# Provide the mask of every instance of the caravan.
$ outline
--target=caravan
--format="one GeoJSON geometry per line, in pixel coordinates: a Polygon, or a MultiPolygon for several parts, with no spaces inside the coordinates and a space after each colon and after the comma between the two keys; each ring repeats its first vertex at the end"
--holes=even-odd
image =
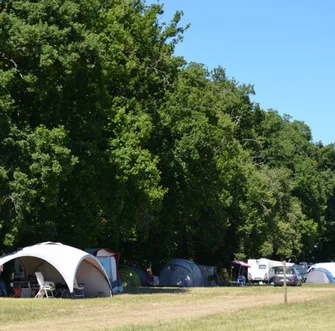
{"type": "MultiPolygon", "coordinates": [[[[264,258],[259,258],[261,259],[249,259],[247,264],[251,267],[248,268],[248,278],[249,282],[254,283],[264,284],[265,283],[272,283],[273,281],[274,274],[274,270],[273,268],[277,266],[283,266],[283,262],[281,261],[276,261],[264,258]]],[[[287,266],[292,266],[295,264],[293,263],[286,263],[287,266]]]]}

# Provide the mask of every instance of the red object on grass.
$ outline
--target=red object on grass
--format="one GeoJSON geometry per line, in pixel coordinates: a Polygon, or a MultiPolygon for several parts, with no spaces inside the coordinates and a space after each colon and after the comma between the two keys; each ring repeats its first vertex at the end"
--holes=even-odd
{"type": "Polygon", "coordinates": [[[14,288],[14,298],[21,298],[22,290],[22,288],[14,288]]]}

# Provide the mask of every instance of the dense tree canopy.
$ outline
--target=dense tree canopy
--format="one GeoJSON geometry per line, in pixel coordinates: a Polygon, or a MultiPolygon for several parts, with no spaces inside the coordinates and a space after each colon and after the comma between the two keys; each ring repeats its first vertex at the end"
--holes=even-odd
{"type": "Polygon", "coordinates": [[[253,86],[241,84],[227,77],[222,67],[210,71],[202,64],[190,63],[174,55],[175,45],[182,40],[185,29],[179,23],[183,12],[177,12],[170,23],[162,23],[160,17],[164,9],[163,5],[147,5],[140,0],[0,0],[0,251],[4,253],[17,247],[48,240],[59,241],[83,248],[104,246],[121,251],[124,259],[139,264],[151,260],[156,267],[171,257],[191,258],[200,263],[222,265],[235,257],[248,258],[261,257],[332,260],[335,256],[333,248],[335,221],[335,153],[334,146],[313,142],[311,130],[304,122],[292,120],[289,115],[282,116],[275,110],[264,110],[249,98],[254,92],[253,86]]]}

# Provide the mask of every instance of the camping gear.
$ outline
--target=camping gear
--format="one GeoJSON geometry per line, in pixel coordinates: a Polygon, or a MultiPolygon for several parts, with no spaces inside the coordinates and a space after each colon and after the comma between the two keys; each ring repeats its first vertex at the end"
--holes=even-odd
{"type": "Polygon", "coordinates": [[[214,286],[218,286],[219,281],[218,278],[217,270],[215,266],[199,265],[198,266],[202,273],[204,281],[204,286],[207,287],[214,286]]]}
{"type": "Polygon", "coordinates": [[[121,253],[116,253],[112,251],[108,248],[89,248],[91,249],[86,249],[86,253],[87,252],[93,255],[97,258],[104,268],[112,286],[113,293],[119,293],[123,292],[123,288],[122,283],[119,276],[118,269],[118,265],[120,258],[121,253]]]}
{"type": "Polygon", "coordinates": [[[120,277],[121,280],[124,287],[138,287],[147,285],[146,279],[146,275],[144,271],[134,266],[130,265],[119,265],[118,269],[120,277]]]}
{"type": "Polygon", "coordinates": [[[308,274],[307,275],[306,283],[324,284],[331,283],[335,283],[334,277],[332,275],[328,270],[321,268],[317,268],[310,270],[308,274]]]}
{"type": "Polygon", "coordinates": [[[236,280],[237,284],[240,286],[245,286],[246,282],[246,278],[243,274],[239,274],[239,275],[236,280]]]}
{"type": "Polygon", "coordinates": [[[45,281],[43,276],[41,272],[35,272],[36,277],[39,285],[39,290],[35,297],[36,298],[43,298],[44,296],[47,298],[51,297],[53,298],[54,297],[55,285],[53,282],[45,281]]]}
{"type": "Polygon", "coordinates": [[[97,259],[92,255],[79,249],[59,243],[51,242],[46,242],[26,247],[10,254],[0,257],[0,265],[4,264],[15,259],[19,259],[24,271],[26,283],[30,276],[37,272],[41,272],[45,278],[57,284],[66,284],[72,296],[74,292],[74,282],[76,278],[79,283],[85,283],[85,296],[92,297],[102,296],[107,297],[111,297],[111,285],[103,267],[97,259]]]}
{"type": "Polygon", "coordinates": [[[241,267],[252,268],[250,267],[252,266],[247,263],[241,260],[234,260],[233,263],[236,264],[240,265],[240,267],[241,267]]]}
{"type": "MultiPolygon", "coordinates": [[[[76,278],[74,280],[74,291],[73,293],[74,297],[84,297],[85,295],[85,291],[84,293],[85,288],[85,284],[83,283],[78,284],[76,278]]],[[[100,297],[100,294],[99,295],[100,297]]]]}
{"type": "Polygon", "coordinates": [[[300,262],[299,264],[295,264],[295,267],[299,272],[302,277],[303,282],[306,282],[308,272],[307,272],[309,268],[307,262],[300,262]]]}
{"type": "Polygon", "coordinates": [[[202,273],[198,265],[192,261],[183,259],[174,259],[169,261],[168,261],[160,273],[159,281],[161,286],[176,286],[185,287],[204,286],[204,278],[202,273]]]}
{"type": "Polygon", "coordinates": [[[308,274],[311,270],[318,268],[324,269],[330,272],[335,279],[335,262],[320,262],[322,263],[318,263],[311,265],[310,266],[307,271],[308,274]]]}
{"type": "Polygon", "coordinates": [[[10,295],[14,298],[21,298],[22,290],[22,288],[18,287],[14,287],[14,283],[10,283],[10,287],[12,288],[12,295],[10,295]]]}
{"type": "Polygon", "coordinates": [[[119,279],[118,275],[117,266],[119,262],[120,258],[120,253],[116,253],[112,251],[108,248],[90,248],[85,251],[95,256],[103,266],[111,282],[115,281],[115,280],[119,279]]]}
{"type": "Polygon", "coordinates": [[[236,281],[239,286],[245,286],[246,282],[246,278],[245,276],[247,273],[247,268],[251,268],[251,266],[247,263],[241,260],[233,260],[232,263],[238,265],[239,265],[238,277],[237,277],[236,281]]]}
{"type": "Polygon", "coordinates": [[[159,286],[159,277],[155,275],[153,275],[147,274],[146,277],[146,284],[150,286],[159,286]]]}

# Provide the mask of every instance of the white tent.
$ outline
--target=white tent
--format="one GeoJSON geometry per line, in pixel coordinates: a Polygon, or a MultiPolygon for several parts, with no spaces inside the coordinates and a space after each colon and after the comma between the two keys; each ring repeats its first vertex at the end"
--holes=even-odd
{"type": "Polygon", "coordinates": [[[24,269],[25,275],[33,274],[37,271],[42,272],[45,280],[52,281],[56,283],[63,283],[68,286],[70,293],[74,293],[74,281],[85,284],[85,296],[92,297],[102,296],[107,297],[111,297],[111,286],[104,269],[96,257],[84,251],[70,246],[52,242],[46,242],[26,247],[10,254],[0,257],[0,266],[14,259],[19,259],[24,269]]]}

